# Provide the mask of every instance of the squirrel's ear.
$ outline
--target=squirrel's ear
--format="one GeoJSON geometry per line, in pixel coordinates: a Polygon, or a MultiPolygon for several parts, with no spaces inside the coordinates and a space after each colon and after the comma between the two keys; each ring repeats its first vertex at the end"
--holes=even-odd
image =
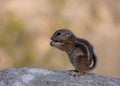
{"type": "Polygon", "coordinates": [[[69,36],[73,33],[69,31],[68,31],[66,32],[67,36],[69,36]]]}

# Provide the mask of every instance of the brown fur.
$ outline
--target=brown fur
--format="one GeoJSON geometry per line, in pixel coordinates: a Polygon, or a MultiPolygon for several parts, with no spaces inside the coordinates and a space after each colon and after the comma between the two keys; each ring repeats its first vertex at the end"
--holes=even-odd
{"type": "Polygon", "coordinates": [[[51,38],[52,40],[50,44],[52,45],[50,46],[56,47],[61,50],[65,51],[68,54],[69,58],[70,61],[78,72],[79,73],[73,74],[76,75],[82,75],[83,73],[92,69],[96,66],[97,61],[97,57],[95,56],[93,48],[91,44],[86,40],[79,38],[78,38],[70,31],[65,29],[61,29],[61,30],[56,31],[51,38]],[[93,63],[92,67],[91,68],[92,61],[93,63]]]}

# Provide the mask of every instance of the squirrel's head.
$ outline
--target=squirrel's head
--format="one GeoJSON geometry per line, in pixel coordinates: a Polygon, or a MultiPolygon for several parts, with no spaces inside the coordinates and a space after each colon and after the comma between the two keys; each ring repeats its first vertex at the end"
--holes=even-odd
{"type": "Polygon", "coordinates": [[[51,40],[50,45],[55,47],[59,48],[67,42],[65,41],[68,41],[73,34],[70,30],[64,29],[59,29],[61,30],[57,30],[52,36],[51,38],[52,42],[51,40]]]}

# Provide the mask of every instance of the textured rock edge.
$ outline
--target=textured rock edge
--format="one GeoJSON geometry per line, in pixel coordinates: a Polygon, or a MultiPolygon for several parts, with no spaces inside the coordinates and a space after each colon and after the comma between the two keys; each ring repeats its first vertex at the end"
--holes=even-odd
{"type": "Polygon", "coordinates": [[[100,75],[96,74],[88,73],[82,76],[75,77],[70,75],[70,71],[66,70],[61,71],[59,70],[46,69],[42,68],[25,67],[23,68],[13,68],[5,70],[0,71],[0,86],[89,86],[87,85],[92,86],[120,86],[120,78],[115,78],[107,76],[100,75]]]}

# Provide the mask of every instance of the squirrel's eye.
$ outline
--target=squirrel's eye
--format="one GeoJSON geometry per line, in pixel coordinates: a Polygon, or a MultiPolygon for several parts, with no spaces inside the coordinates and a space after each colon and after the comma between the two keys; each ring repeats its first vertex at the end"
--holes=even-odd
{"type": "Polygon", "coordinates": [[[57,36],[61,35],[61,32],[57,32],[56,35],[57,36]]]}

